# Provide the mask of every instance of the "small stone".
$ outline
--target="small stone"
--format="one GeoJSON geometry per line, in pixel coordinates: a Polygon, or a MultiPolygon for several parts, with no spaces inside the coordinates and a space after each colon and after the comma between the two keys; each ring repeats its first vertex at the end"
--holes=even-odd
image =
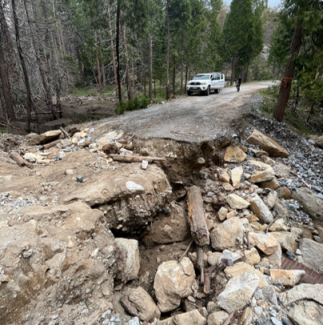
{"type": "Polygon", "coordinates": [[[221,182],[228,183],[230,182],[230,176],[226,173],[224,173],[220,175],[219,179],[221,182]]]}
{"type": "Polygon", "coordinates": [[[222,207],[221,207],[217,214],[217,216],[220,221],[224,221],[225,220],[228,213],[228,210],[226,208],[222,207]]]}
{"type": "Polygon", "coordinates": [[[57,155],[59,159],[60,160],[61,160],[66,157],[66,153],[63,151],[59,151],[57,155]]]}
{"type": "Polygon", "coordinates": [[[148,161],[144,160],[143,159],[141,166],[142,169],[145,170],[148,168],[148,161]]]}
{"type": "Polygon", "coordinates": [[[205,159],[203,157],[199,157],[201,158],[198,158],[198,163],[202,165],[205,164],[205,159]]]}
{"type": "Polygon", "coordinates": [[[289,259],[294,260],[295,260],[296,256],[295,254],[289,251],[287,251],[286,254],[289,259]]]}
{"type": "Polygon", "coordinates": [[[74,173],[73,169],[67,169],[65,172],[66,175],[73,175],[74,173]]]}
{"type": "Polygon", "coordinates": [[[254,308],[255,315],[256,313],[259,317],[262,313],[263,309],[260,307],[258,306],[254,308]]]}
{"type": "Polygon", "coordinates": [[[271,320],[274,325],[282,325],[282,323],[274,317],[271,317],[271,320]]]}
{"type": "Polygon", "coordinates": [[[290,200],[292,195],[292,193],[290,189],[284,186],[285,187],[282,187],[276,190],[279,198],[281,199],[290,200]]]}
{"type": "Polygon", "coordinates": [[[76,178],[77,182],[83,183],[83,176],[77,176],[76,178]]]}
{"type": "Polygon", "coordinates": [[[300,249],[297,249],[295,253],[295,254],[300,256],[301,254],[302,256],[302,253],[300,249]]]}
{"type": "Polygon", "coordinates": [[[240,184],[243,173],[243,168],[241,167],[237,167],[235,168],[231,171],[231,175],[232,185],[235,187],[239,185],[240,184]]]}
{"type": "Polygon", "coordinates": [[[226,197],[226,200],[228,204],[229,204],[232,209],[245,209],[249,207],[250,203],[238,196],[239,195],[234,194],[230,194],[230,195],[226,197]]]}

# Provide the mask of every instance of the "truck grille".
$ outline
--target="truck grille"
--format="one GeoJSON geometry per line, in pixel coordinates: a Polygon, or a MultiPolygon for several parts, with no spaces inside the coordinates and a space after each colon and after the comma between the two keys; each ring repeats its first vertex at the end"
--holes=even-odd
{"type": "Polygon", "coordinates": [[[200,85],[200,82],[191,82],[190,85],[200,85]]]}

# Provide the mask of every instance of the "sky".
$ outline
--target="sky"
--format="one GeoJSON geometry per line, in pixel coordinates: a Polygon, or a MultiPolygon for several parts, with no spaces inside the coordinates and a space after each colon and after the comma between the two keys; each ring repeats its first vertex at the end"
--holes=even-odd
{"type": "MultiPolygon", "coordinates": [[[[281,0],[268,0],[268,3],[269,7],[273,7],[276,6],[281,3],[281,0]]],[[[230,4],[231,2],[231,0],[223,0],[227,3],[230,4]]]]}

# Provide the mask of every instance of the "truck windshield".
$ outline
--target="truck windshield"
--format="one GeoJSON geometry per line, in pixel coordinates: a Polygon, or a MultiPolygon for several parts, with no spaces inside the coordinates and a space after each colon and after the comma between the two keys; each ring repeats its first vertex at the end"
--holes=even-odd
{"type": "Polygon", "coordinates": [[[196,75],[193,80],[206,80],[210,79],[210,75],[196,75]]]}

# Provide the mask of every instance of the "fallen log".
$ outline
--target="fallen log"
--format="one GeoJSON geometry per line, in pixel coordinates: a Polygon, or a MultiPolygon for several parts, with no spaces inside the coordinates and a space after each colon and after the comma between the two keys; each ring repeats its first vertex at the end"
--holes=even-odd
{"type": "Polygon", "coordinates": [[[152,157],[146,156],[148,157],[142,156],[124,156],[115,154],[111,154],[109,155],[113,160],[123,162],[141,162],[144,160],[145,160],[151,163],[151,162],[156,161],[163,161],[167,160],[165,158],[157,157],[152,157]]]}
{"type": "Polygon", "coordinates": [[[22,158],[19,154],[15,152],[11,152],[10,154],[10,158],[12,159],[21,167],[27,166],[28,168],[33,169],[33,165],[25,160],[25,159],[22,158]]]}
{"type": "Polygon", "coordinates": [[[58,140],[54,141],[50,143],[44,145],[43,147],[44,149],[48,149],[53,147],[57,145],[57,144],[61,142],[61,140],[58,140]]]}
{"type": "Polygon", "coordinates": [[[210,243],[208,227],[207,226],[205,218],[202,195],[200,188],[196,186],[192,186],[187,192],[188,202],[188,219],[190,226],[192,237],[195,242],[198,246],[202,246],[207,245],[210,243]]]}

